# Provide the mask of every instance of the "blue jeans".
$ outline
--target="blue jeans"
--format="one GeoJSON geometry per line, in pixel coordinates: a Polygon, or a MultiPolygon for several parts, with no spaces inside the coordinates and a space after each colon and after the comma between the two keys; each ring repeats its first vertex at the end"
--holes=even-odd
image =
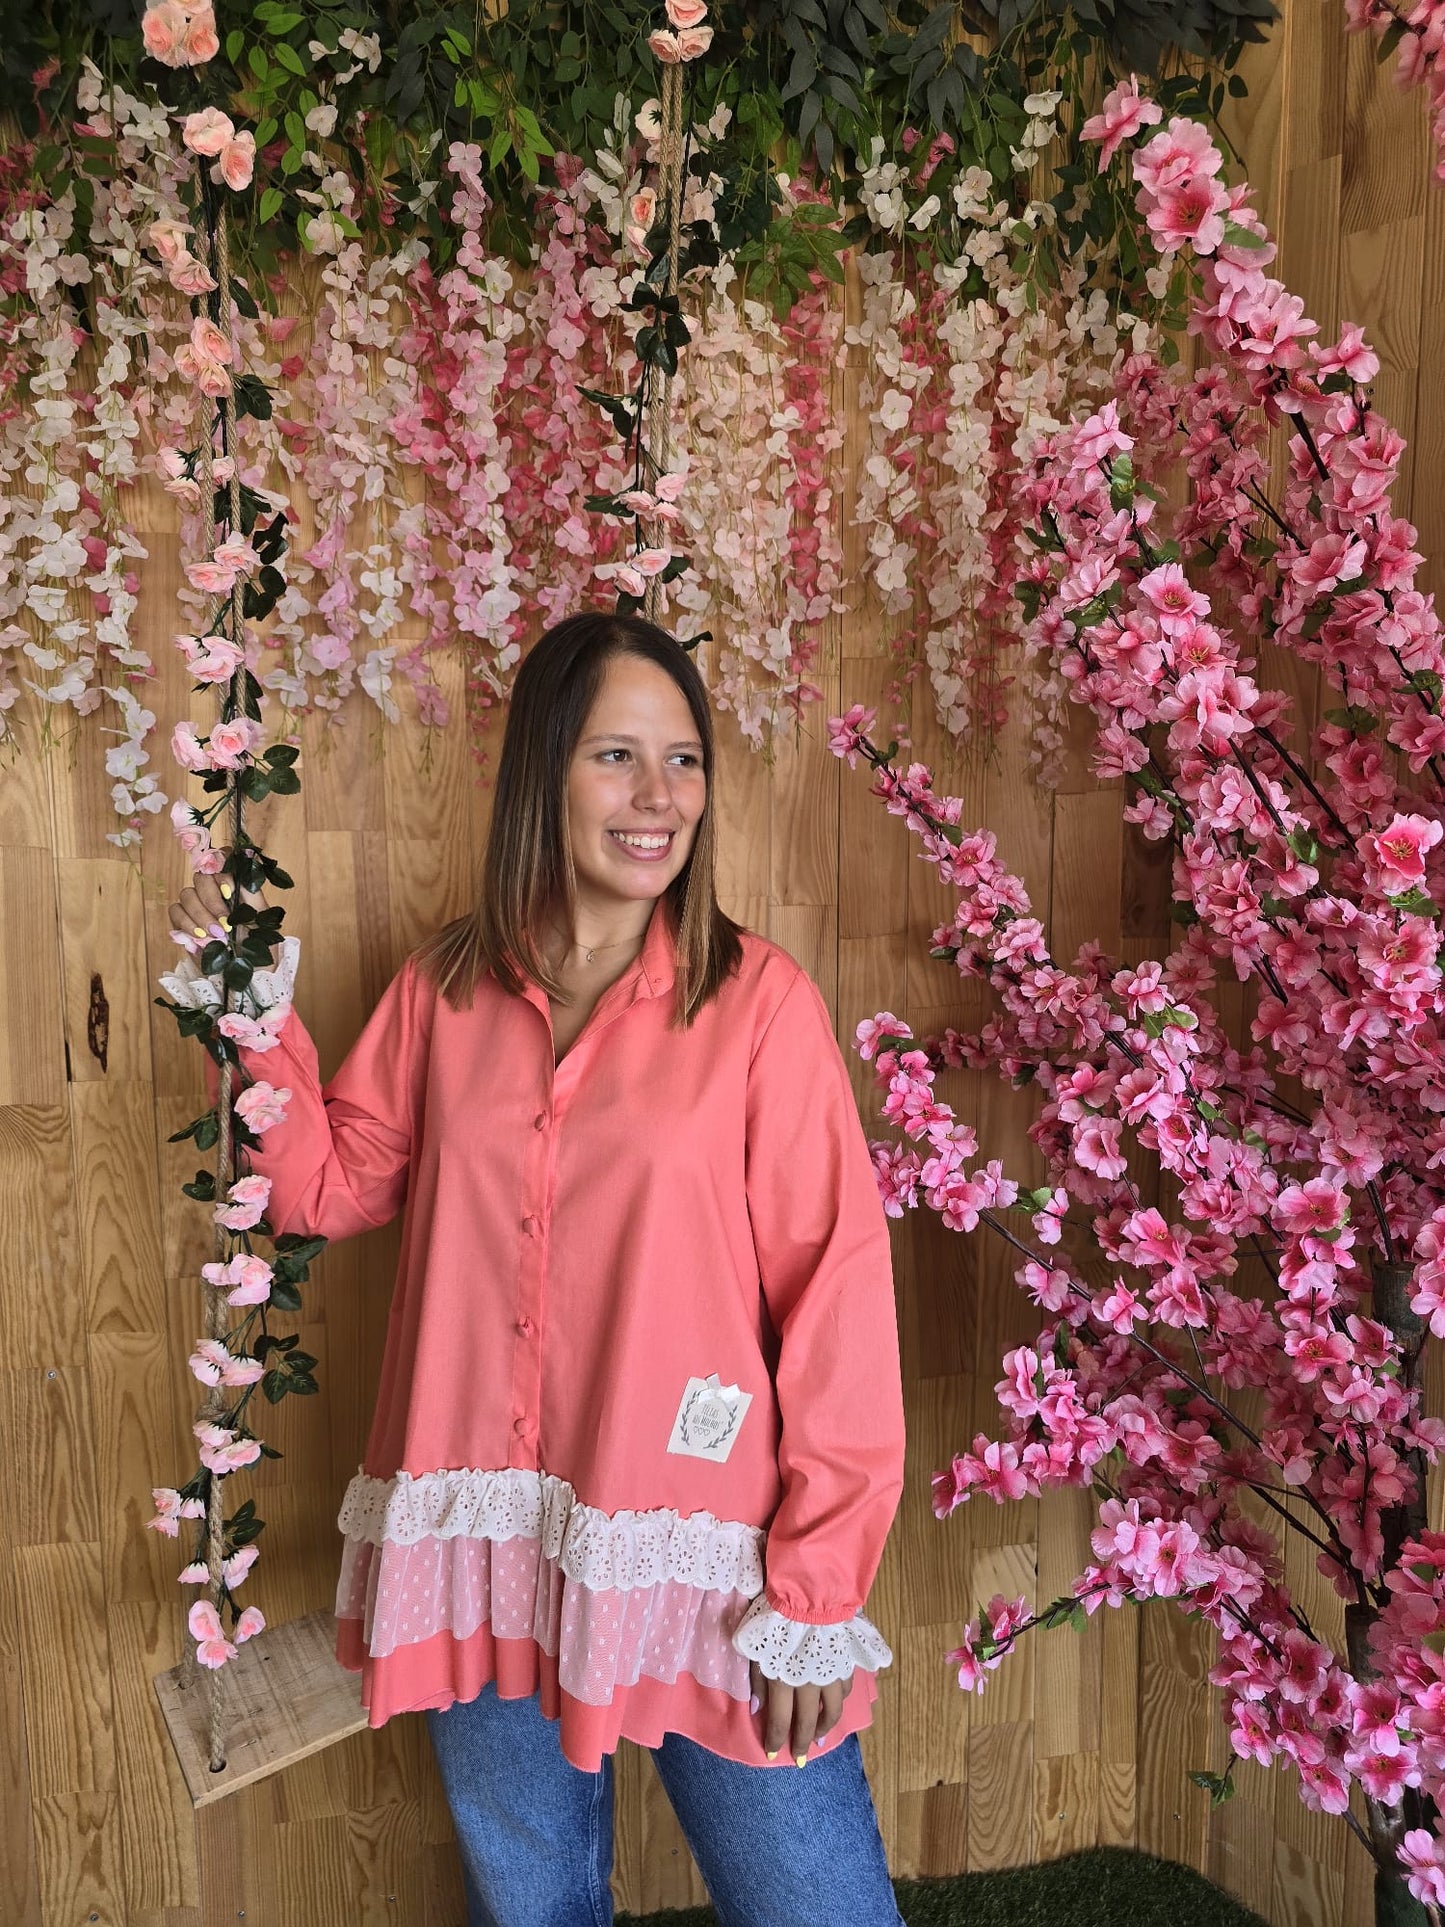
{"type": "MultiPolygon", "coordinates": [[[[672,1733],[651,1754],[723,1927],[901,1927],[857,1737],[852,1734],[802,1768],[752,1767],[723,1757],[672,1733]]],[[[613,1911],[609,1882],[613,1853],[613,1771],[610,1757],[596,1774],[578,1770],[561,1753],[558,1726],[541,1713],[536,1697],[506,1701],[490,1683],[476,1699],[425,1715],[457,1832],[467,1893],[468,1927],[611,1927],[613,1911]]]]}

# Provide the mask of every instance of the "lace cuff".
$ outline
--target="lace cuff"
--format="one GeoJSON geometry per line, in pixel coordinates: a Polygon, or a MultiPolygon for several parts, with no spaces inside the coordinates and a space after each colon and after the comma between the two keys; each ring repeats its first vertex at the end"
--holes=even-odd
{"type": "MultiPolygon", "coordinates": [[[[274,966],[255,970],[247,991],[258,1013],[291,1000],[300,947],[299,937],[282,937],[278,959],[274,966]]],[[[223,1002],[223,989],[219,981],[202,973],[192,957],[183,954],[173,971],[160,974],[159,982],[168,995],[178,1004],[191,1008],[219,1010],[223,1002]]]]}
{"type": "Polygon", "coordinates": [[[871,1622],[860,1612],[844,1623],[818,1625],[790,1620],[770,1605],[764,1593],[751,1603],[732,1637],[735,1649],[757,1663],[765,1676],[793,1686],[822,1686],[843,1680],[857,1668],[873,1673],[892,1662],[892,1652],[871,1622]]]}

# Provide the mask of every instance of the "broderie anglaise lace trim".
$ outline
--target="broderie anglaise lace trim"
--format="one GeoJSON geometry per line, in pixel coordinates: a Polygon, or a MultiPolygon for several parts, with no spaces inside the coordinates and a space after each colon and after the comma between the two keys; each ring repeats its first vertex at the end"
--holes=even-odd
{"type": "Polygon", "coordinates": [[[608,1512],[579,1503],[569,1482],[521,1467],[501,1470],[443,1470],[382,1480],[359,1471],[349,1484],[337,1523],[348,1540],[412,1545],[426,1538],[471,1538],[502,1542],[521,1537],[538,1542],[544,1557],[556,1561],[566,1576],[591,1590],[628,1590],[672,1581],[754,1597],[762,1592],[764,1532],[758,1527],[718,1520],[705,1511],[683,1516],[670,1509],[608,1512]]]}
{"type": "Polygon", "coordinates": [[[770,1606],[765,1596],[755,1597],[733,1634],[733,1645],[742,1655],[756,1662],[765,1676],[793,1686],[810,1685],[821,1686],[840,1681],[857,1669],[874,1672],[892,1662],[891,1650],[871,1622],[861,1612],[845,1623],[815,1625],[791,1620],[770,1606]]]}
{"type": "MultiPolygon", "coordinates": [[[[292,999],[301,941],[293,936],[282,939],[275,966],[255,970],[247,989],[255,1010],[264,1011],[292,999]]],[[[159,975],[158,981],[171,998],[183,1007],[214,1010],[221,1009],[225,993],[219,979],[204,975],[190,956],[182,954],[173,970],[159,975]]]]}

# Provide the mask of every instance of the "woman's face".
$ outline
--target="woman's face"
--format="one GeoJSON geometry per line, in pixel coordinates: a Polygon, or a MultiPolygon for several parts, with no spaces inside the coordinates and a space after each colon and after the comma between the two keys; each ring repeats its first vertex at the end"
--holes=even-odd
{"type": "Polygon", "coordinates": [[[620,902],[655,901],[684,868],[707,799],[702,747],[687,700],[672,678],[650,661],[626,653],[609,658],[602,684],[573,755],[568,778],[568,820],[579,902],[595,912],[615,910],[620,902]]]}

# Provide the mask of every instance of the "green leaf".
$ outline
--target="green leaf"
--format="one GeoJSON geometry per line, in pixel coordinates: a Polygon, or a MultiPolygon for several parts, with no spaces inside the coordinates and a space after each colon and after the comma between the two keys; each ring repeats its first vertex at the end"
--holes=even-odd
{"type": "Polygon", "coordinates": [[[251,72],[258,81],[265,81],[270,70],[266,52],[260,45],[253,45],[249,49],[247,55],[247,64],[251,72]]]}
{"type": "Polygon", "coordinates": [[[274,58],[279,65],[298,77],[304,77],[308,70],[299,53],[288,43],[282,40],[273,50],[274,58]]]}
{"type": "Polygon", "coordinates": [[[269,224],[280,210],[284,200],[283,191],[271,184],[263,190],[259,205],[259,219],[262,225],[269,224]]]}
{"type": "Polygon", "coordinates": [[[1203,1770],[1190,1771],[1187,1777],[1191,1783],[1209,1792],[1211,1808],[1216,1808],[1234,1796],[1233,1769],[1233,1760],[1222,1775],[1216,1775],[1203,1770]]]}

